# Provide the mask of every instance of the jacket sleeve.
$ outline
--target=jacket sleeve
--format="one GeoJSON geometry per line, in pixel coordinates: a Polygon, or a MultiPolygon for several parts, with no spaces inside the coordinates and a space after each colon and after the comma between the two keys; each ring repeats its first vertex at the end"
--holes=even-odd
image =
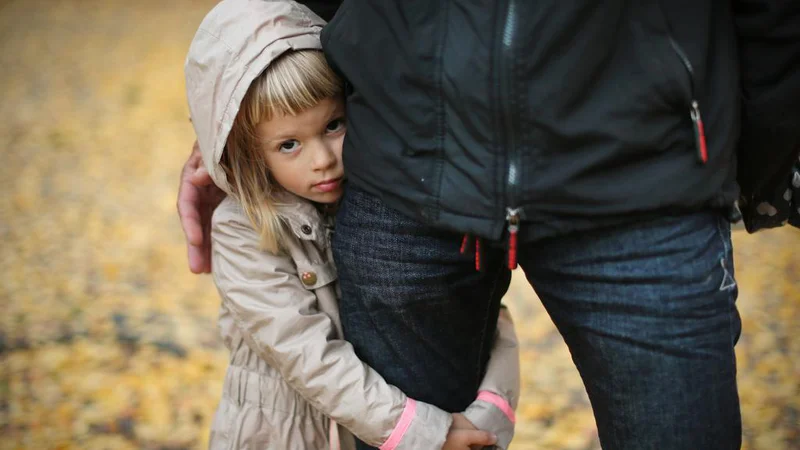
{"type": "MultiPolygon", "coordinates": [[[[738,151],[738,181],[742,189],[741,206],[747,229],[751,231],[784,224],[787,217],[778,217],[770,204],[778,205],[789,187],[792,169],[800,153],[800,2],[783,0],[735,0],[733,4],[740,62],[742,105],[741,133],[738,151]]],[[[783,208],[786,213],[797,208],[799,200],[794,198],[794,208],[783,208]]]]}
{"type": "Polygon", "coordinates": [[[477,399],[468,407],[464,414],[477,428],[495,433],[497,437],[496,448],[506,449],[513,438],[515,422],[515,411],[519,400],[520,386],[519,347],[513,322],[510,313],[504,305],[500,312],[495,340],[485,376],[480,386],[477,399]]]}
{"type": "Polygon", "coordinates": [[[388,384],[380,375],[360,360],[349,343],[335,337],[334,323],[328,315],[320,311],[315,294],[303,287],[290,257],[276,256],[259,248],[259,238],[245,218],[227,214],[221,219],[215,213],[212,230],[213,273],[217,287],[245,341],[258,355],[279,372],[292,387],[314,407],[349,429],[366,443],[385,449],[441,448],[452,422],[451,415],[431,405],[408,398],[397,388],[388,384]]]}

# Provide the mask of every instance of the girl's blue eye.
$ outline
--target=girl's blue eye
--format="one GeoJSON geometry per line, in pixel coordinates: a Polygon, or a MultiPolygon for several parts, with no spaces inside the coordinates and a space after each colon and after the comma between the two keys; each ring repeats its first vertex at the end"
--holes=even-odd
{"type": "Polygon", "coordinates": [[[299,148],[300,144],[297,140],[289,140],[280,144],[279,151],[282,153],[291,153],[295,151],[299,148]]]}
{"type": "Polygon", "coordinates": [[[340,131],[344,128],[345,124],[345,123],[344,119],[335,119],[327,124],[326,129],[327,133],[334,133],[340,131]]]}

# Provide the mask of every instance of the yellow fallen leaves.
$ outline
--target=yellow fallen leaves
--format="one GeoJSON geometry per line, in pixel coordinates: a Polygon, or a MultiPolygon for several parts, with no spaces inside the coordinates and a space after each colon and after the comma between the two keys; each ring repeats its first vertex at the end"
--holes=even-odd
{"type": "MultiPolygon", "coordinates": [[[[52,345],[25,352],[13,351],[7,359],[11,382],[9,404],[10,420],[7,426],[17,439],[37,441],[40,434],[65,436],[63,442],[79,444],[77,448],[83,448],[99,435],[123,435],[130,443],[168,445],[182,448],[202,446],[221,388],[220,381],[227,361],[218,352],[190,351],[184,358],[164,353],[151,346],[143,346],[132,353],[121,345],[112,343],[102,344],[79,340],[70,346],[52,345]]],[[[10,448],[5,441],[0,448],[10,448]]]]}

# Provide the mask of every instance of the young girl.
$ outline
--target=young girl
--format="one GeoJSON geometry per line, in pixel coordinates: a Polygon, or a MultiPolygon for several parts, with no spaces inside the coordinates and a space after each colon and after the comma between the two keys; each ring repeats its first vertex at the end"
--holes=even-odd
{"type": "Polygon", "coordinates": [[[337,422],[368,444],[385,449],[465,449],[472,445],[494,445],[492,434],[466,429],[475,426],[494,433],[503,449],[511,439],[519,388],[516,338],[508,313],[502,313],[492,356],[477,400],[463,414],[452,414],[409,398],[358,359],[350,344],[343,340],[338,317],[338,292],[329,242],[332,231],[331,211],[342,194],[343,172],[341,152],[345,123],[342,83],[328,67],[320,50],[319,34],[324,22],[303,6],[290,1],[223,0],[204,19],[190,47],[185,68],[190,111],[204,162],[214,182],[229,195],[216,210],[211,224],[213,273],[222,301],[219,324],[224,342],[231,354],[222,397],[211,431],[211,449],[294,449],[353,448],[354,440],[337,422]]]}

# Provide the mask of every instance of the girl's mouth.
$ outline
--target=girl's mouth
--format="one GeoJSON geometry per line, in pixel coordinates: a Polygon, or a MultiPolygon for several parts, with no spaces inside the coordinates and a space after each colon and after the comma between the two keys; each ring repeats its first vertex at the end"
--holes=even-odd
{"type": "Polygon", "coordinates": [[[341,181],[341,176],[340,178],[330,179],[313,185],[314,188],[322,192],[331,192],[337,189],[340,185],[341,181]]]}

